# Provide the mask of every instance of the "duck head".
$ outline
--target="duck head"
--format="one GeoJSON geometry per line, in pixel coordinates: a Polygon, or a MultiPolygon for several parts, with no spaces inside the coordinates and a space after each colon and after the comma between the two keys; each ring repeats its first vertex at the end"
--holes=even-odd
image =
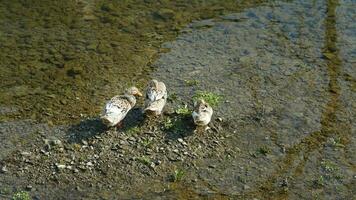
{"type": "Polygon", "coordinates": [[[142,97],[143,96],[142,93],[138,90],[139,89],[135,87],[132,87],[128,88],[125,92],[125,94],[132,95],[138,97],[142,97]]]}

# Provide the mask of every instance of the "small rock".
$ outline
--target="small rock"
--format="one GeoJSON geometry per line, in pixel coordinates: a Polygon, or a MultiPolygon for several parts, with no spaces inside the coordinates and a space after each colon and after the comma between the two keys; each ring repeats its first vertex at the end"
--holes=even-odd
{"type": "Polygon", "coordinates": [[[218,116],[217,121],[222,122],[223,120],[220,116],[219,118],[218,116]]]}
{"type": "Polygon", "coordinates": [[[156,166],[154,162],[151,162],[149,166],[151,168],[155,168],[155,166],[156,166]]]}
{"type": "Polygon", "coordinates": [[[93,163],[89,161],[90,162],[88,162],[85,164],[89,167],[93,166],[93,163]]]}
{"type": "Polygon", "coordinates": [[[187,144],[182,138],[178,138],[178,143],[179,141],[182,145],[187,146],[187,144]]]}
{"type": "Polygon", "coordinates": [[[42,149],[39,151],[45,155],[49,155],[49,152],[48,152],[43,149],[42,149]]]}
{"type": "Polygon", "coordinates": [[[58,146],[62,146],[62,144],[61,140],[57,139],[55,139],[52,141],[53,145],[58,146]]]}
{"type": "Polygon", "coordinates": [[[161,9],[157,12],[156,11],[156,15],[157,15],[161,18],[165,20],[169,20],[174,18],[175,16],[175,15],[174,11],[170,9],[163,8],[161,9]]]}
{"type": "Polygon", "coordinates": [[[8,172],[7,168],[8,167],[4,166],[1,168],[1,172],[4,173],[8,172]]]}
{"type": "Polygon", "coordinates": [[[212,168],[216,168],[216,165],[210,165],[207,167],[212,168]]]}
{"type": "Polygon", "coordinates": [[[23,151],[25,152],[21,152],[22,157],[23,156],[28,156],[32,154],[29,152],[23,151]]]}
{"type": "Polygon", "coordinates": [[[44,139],[44,142],[48,150],[50,150],[52,146],[64,147],[63,146],[62,141],[56,138],[51,138],[53,139],[44,139]]]}
{"type": "Polygon", "coordinates": [[[33,186],[32,188],[32,185],[27,185],[26,188],[28,190],[32,190],[33,186]]]}
{"type": "Polygon", "coordinates": [[[284,181],[281,182],[281,186],[284,187],[288,187],[288,179],[286,178],[282,180],[284,181]]]}
{"type": "Polygon", "coordinates": [[[244,190],[246,190],[250,189],[250,186],[249,186],[245,184],[243,187],[244,190]]]}
{"type": "Polygon", "coordinates": [[[84,140],[81,141],[84,146],[88,146],[88,142],[84,140]]]}
{"type": "Polygon", "coordinates": [[[179,152],[179,150],[178,149],[174,149],[173,152],[178,154],[179,152]]]}
{"type": "Polygon", "coordinates": [[[55,163],[57,164],[55,164],[57,168],[57,169],[62,170],[60,169],[65,169],[66,167],[66,165],[62,164],[55,163]]]}

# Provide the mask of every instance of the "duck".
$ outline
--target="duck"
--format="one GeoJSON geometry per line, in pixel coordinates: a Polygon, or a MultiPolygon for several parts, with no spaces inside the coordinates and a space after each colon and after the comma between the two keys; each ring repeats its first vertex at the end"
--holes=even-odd
{"type": "Polygon", "coordinates": [[[157,116],[161,114],[164,107],[167,101],[167,95],[166,85],[162,82],[156,81],[158,80],[153,79],[148,83],[146,91],[145,103],[145,107],[143,111],[145,114],[157,116]]]}
{"type": "Polygon", "coordinates": [[[108,101],[105,105],[102,112],[101,117],[100,117],[103,123],[109,127],[113,127],[114,126],[119,127],[122,125],[122,121],[130,110],[135,106],[136,102],[136,97],[138,97],[142,96],[142,93],[135,87],[131,87],[127,89],[126,89],[124,93],[125,94],[115,96],[108,101]]]}
{"type": "Polygon", "coordinates": [[[202,127],[207,126],[210,122],[213,114],[213,110],[211,106],[206,102],[202,99],[200,99],[195,102],[194,103],[194,109],[192,113],[192,117],[194,121],[194,122],[198,127],[202,127]]]}

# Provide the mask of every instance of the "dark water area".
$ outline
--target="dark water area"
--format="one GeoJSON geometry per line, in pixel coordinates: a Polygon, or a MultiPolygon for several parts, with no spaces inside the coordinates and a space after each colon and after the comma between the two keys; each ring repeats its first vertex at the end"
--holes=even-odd
{"type": "Polygon", "coordinates": [[[34,199],[353,199],[355,195],[356,167],[356,80],[356,2],[351,0],[278,1],[113,1],[76,0],[72,1],[1,1],[0,14],[0,198],[9,199],[19,191],[25,191],[34,199]],[[215,107],[211,129],[204,134],[196,134],[188,116],[166,114],[155,120],[145,120],[140,113],[141,100],[125,121],[127,127],[120,130],[106,130],[97,118],[105,101],[133,84],[143,90],[146,84],[152,77],[166,82],[170,100],[166,108],[168,112],[186,106],[192,109],[192,97],[199,91],[209,91],[222,97],[220,103],[215,107]]]}

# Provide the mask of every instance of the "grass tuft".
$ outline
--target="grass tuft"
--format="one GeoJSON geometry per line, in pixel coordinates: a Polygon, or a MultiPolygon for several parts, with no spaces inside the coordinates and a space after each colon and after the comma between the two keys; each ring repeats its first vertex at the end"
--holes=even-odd
{"type": "Polygon", "coordinates": [[[195,95],[193,96],[193,100],[196,101],[200,99],[202,99],[208,103],[209,105],[214,107],[218,105],[221,101],[222,100],[222,96],[211,92],[203,91],[197,91],[195,95]]]}
{"type": "Polygon", "coordinates": [[[16,193],[12,196],[12,200],[31,200],[31,198],[29,194],[27,192],[23,191],[20,191],[16,193]]]}
{"type": "Polygon", "coordinates": [[[199,84],[199,81],[197,80],[184,80],[185,84],[188,86],[195,86],[199,84]]]}
{"type": "Polygon", "coordinates": [[[151,163],[151,159],[149,157],[143,156],[136,159],[138,160],[138,161],[143,164],[149,166],[151,163]]]}
{"type": "Polygon", "coordinates": [[[178,169],[174,171],[173,176],[173,182],[178,182],[182,180],[185,174],[183,170],[179,169],[178,169]]]}
{"type": "Polygon", "coordinates": [[[176,113],[180,115],[190,115],[191,113],[191,112],[188,108],[186,104],[184,107],[180,107],[175,110],[176,113]]]}

